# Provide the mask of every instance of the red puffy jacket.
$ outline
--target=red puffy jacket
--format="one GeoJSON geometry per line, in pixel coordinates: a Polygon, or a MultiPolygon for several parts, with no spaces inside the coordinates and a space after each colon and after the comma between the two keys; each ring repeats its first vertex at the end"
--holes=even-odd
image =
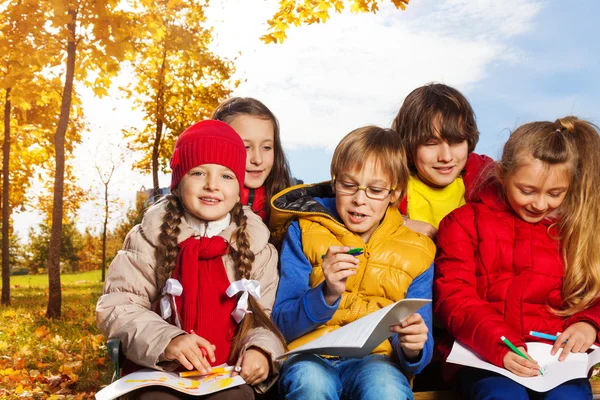
{"type": "MultiPolygon", "coordinates": [[[[468,202],[475,188],[480,186],[481,178],[485,178],[485,173],[495,162],[488,156],[471,153],[468,157],[463,171],[462,172],[463,181],[465,185],[465,198],[468,202]]],[[[407,215],[407,207],[408,199],[406,195],[399,204],[399,209],[403,215],[407,215]]]]}
{"type": "Polygon", "coordinates": [[[266,199],[266,195],[264,185],[256,189],[250,189],[244,186],[240,195],[240,200],[242,204],[250,207],[254,213],[261,217],[261,218],[265,224],[269,224],[267,219],[268,215],[267,210],[269,206],[268,199],[266,199]]]}
{"type": "Polygon", "coordinates": [[[454,338],[467,345],[484,358],[499,367],[503,367],[502,359],[509,350],[499,337],[504,336],[516,346],[524,346],[524,342],[536,340],[527,334],[532,330],[552,334],[562,331],[575,322],[586,321],[600,329],[600,303],[568,318],[559,317],[552,313],[548,306],[560,307],[562,302],[561,292],[564,273],[564,267],[559,241],[552,238],[556,233],[548,219],[535,224],[528,223],[519,218],[504,201],[499,184],[493,182],[478,193],[479,201],[466,204],[451,213],[441,222],[437,241],[439,254],[435,262],[436,276],[434,283],[435,303],[434,313],[437,319],[453,338],[446,337],[437,344],[445,360],[450,351],[454,338]]]}

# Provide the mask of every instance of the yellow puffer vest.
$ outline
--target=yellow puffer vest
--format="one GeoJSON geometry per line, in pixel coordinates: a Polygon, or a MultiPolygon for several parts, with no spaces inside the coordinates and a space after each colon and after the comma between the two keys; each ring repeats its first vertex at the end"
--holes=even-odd
{"type": "MultiPolygon", "coordinates": [[[[321,256],[326,253],[330,246],[339,246],[362,247],[364,253],[359,256],[359,263],[357,274],[348,278],[345,292],[342,296],[338,309],[327,323],[290,343],[288,348],[293,349],[364,316],[405,298],[409,286],[414,279],[429,268],[435,256],[435,246],[430,239],[407,228],[398,209],[392,206],[388,207],[382,222],[376,229],[366,245],[361,238],[321,209],[314,211],[315,207],[298,207],[282,208],[281,198],[291,194],[294,198],[292,191],[300,189],[309,194],[314,191],[317,197],[323,197],[325,187],[331,184],[326,182],[314,185],[299,185],[280,192],[272,200],[271,224],[280,227],[296,217],[298,218],[302,237],[303,252],[313,267],[309,280],[312,288],[324,281],[321,256]]],[[[385,341],[373,351],[390,357],[392,351],[390,341],[385,341]]]]}

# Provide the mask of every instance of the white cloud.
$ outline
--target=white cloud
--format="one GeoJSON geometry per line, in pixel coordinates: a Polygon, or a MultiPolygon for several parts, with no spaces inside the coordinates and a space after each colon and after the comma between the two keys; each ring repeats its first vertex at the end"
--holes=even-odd
{"type": "Polygon", "coordinates": [[[282,126],[282,141],[287,148],[304,147],[334,147],[341,137],[353,129],[366,124],[389,125],[404,97],[415,88],[430,81],[441,81],[465,90],[485,78],[487,65],[500,60],[513,63],[523,56],[507,45],[507,39],[531,30],[533,18],[541,8],[537,2],[512,0],[500,2],[494,0],[474,1],[464,0],[428,1],[412,2],[404,13],[390,5],[384,6],[378,14],[336,14],[326,24],[292,28],[288,32],[289,39],[282,45],[264,45],[257,38],[266,31],[265,19],[274,11],[273,4],[255,0],[226,1],[213,9],[214,15],[223,15],[222,22],[214,25],[219,39],[215,51],[229,57],[240,49],[244,50],[236,61],[239,75],[247,80],[234,94],[255,97],[266,103],[278,117],[282,126]]]}

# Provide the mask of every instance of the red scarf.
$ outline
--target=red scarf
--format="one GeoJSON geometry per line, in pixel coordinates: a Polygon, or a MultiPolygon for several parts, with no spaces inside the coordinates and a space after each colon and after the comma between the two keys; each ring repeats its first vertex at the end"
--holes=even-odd
{"type": "Polygon", "coordinates": [[[242,204],[251,207],[252,211],[256,214],[262,218],[263,222],[268,223],[266,220],[267,216],[267,208],[269,205],[266,198],[265,190],[264,185],[256,189],[251,189],[244,187],[240,195],[242,204]]]}
{"type": "Polygon", "coordinates": [[[226,295],[226,290],[230,284],[222,258],[227,252],[229,244],[219,235],[211,238],[205,237],[199,238],[191,237],[179,244],[180,249],[177,259],[177,264],[172,277],[180,281],[183,288],[183,294],[175,299],[181,318],[182,328],[189,333],[192,329],[197,334],[216,346],[215,354],[216,360],[212,365],[218,365],[228,361],[231,347],[231,342],[235,334],[237,325],[231,314],[237,303],[237,296],[230,298],[226,295]]]}

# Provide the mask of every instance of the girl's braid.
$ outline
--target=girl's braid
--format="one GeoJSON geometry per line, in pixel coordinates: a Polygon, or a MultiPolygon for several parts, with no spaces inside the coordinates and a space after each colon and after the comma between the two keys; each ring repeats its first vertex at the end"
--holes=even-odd
{"type": "Polygon", "coordinates": [[[183,215],[183,208],[180,204],[179,199],[175,196],[171,194],[166,196],[168,203],[166,207],[166,211],[163,217],[163,222],[160,228],[159,241],[156,251],[157,266],[156,271],[157,287],[161,290],[165,282],[170,277],[175,265],[178,252],[177,238],[180,232],[179,226],[183,215]]]}
{"type": "Polygon", "coordinates": [[[237,250],[231,247],[230,253],[236,267],[237,279],[245,278],[249,280],[252,267],[255,257],[254,253],[250,250],[250,240],[247,231],[247,218],[243,211],[243,205],[238,202],[234,207],[231,213],[234,221],[238,227],[234,232],[232,236],[232,242],[236,242],[237,250]]]}

